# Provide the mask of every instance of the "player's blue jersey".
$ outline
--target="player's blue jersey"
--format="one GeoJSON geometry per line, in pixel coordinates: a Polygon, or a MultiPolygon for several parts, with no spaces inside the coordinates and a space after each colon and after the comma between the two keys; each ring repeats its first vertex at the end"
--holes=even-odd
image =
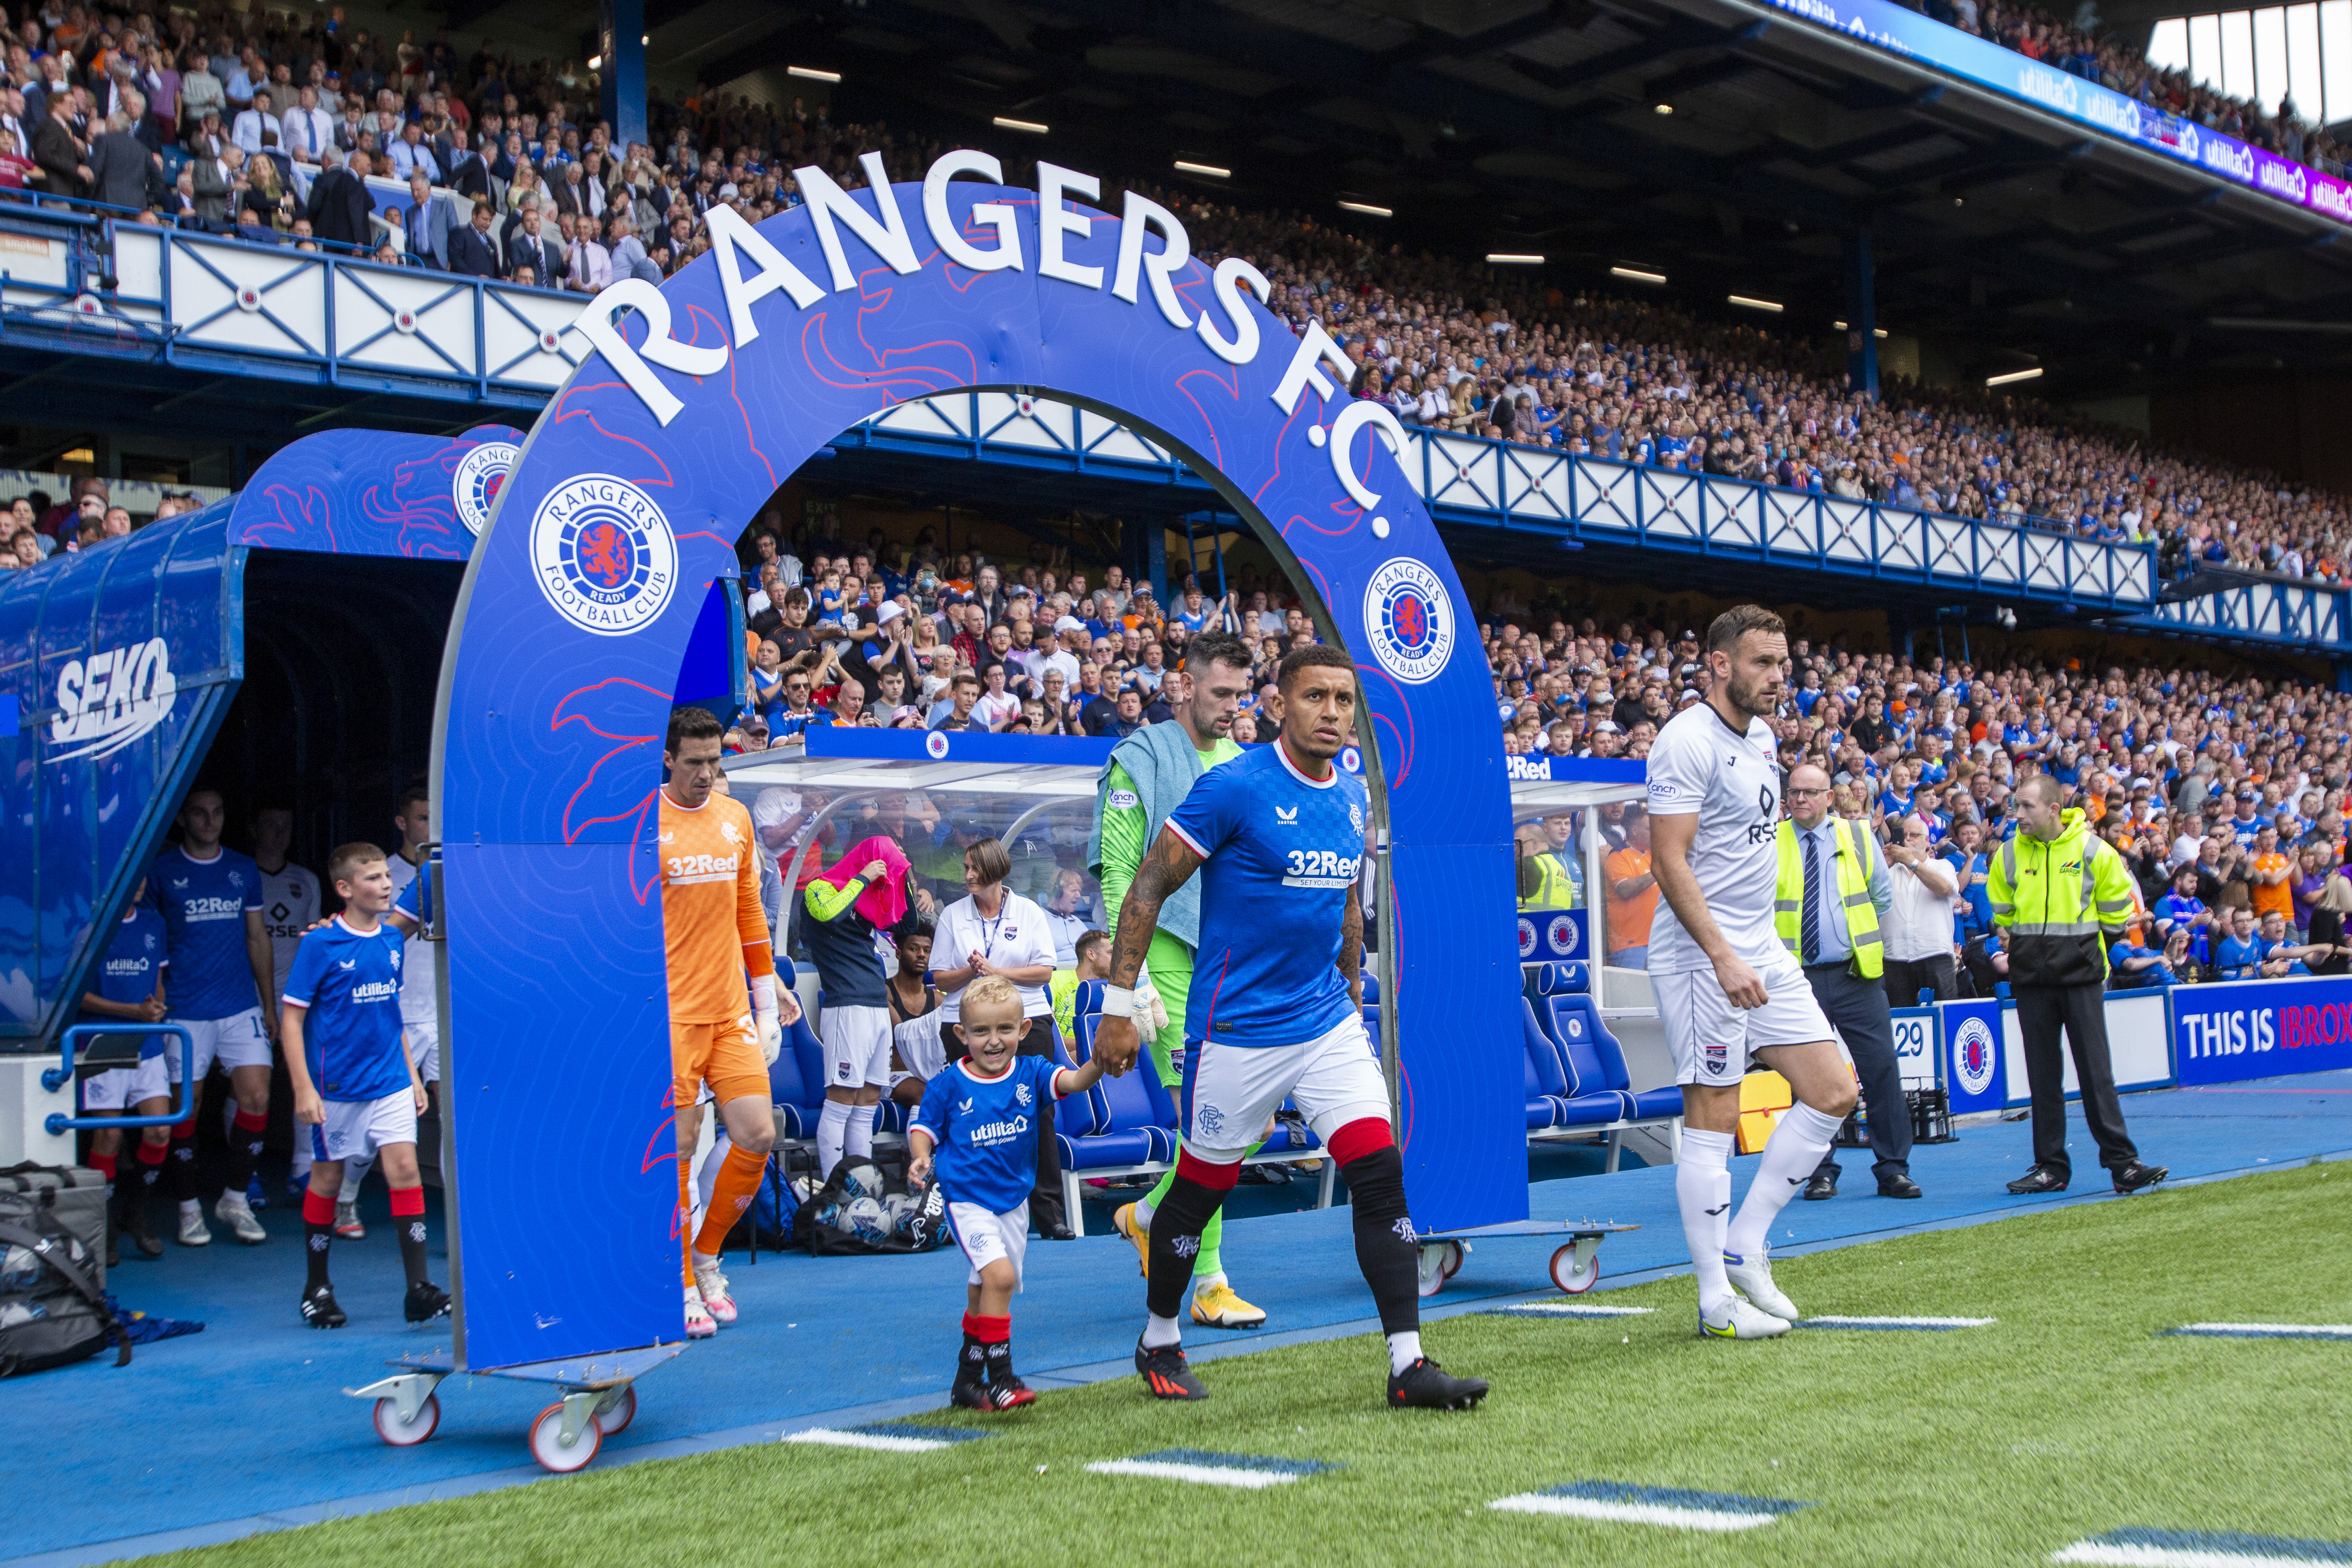
{"type": "Polygon", "coordinates": [[[392,907],[396,911],[416,921],[420,926],[429,923],[431,900],[428,886],[430,873],[421,870],[398,893],[392,907]]]}
{"type": "Polygon", "coordinates": [[[930,1079],[915,1119],[935,1140],[935,1173],[950,1201],[974,1204],[1001,1215],[1026,1201],[1036,1179],[1037,1121],[1041,1105],[1053,1099],[1056,1063],[1045,1057],[1015,1057],[1004,1076],[992,1079],[978,1077],[968,1059],[953,1063],[930,1079]]]}
{"type": "Polygon", "coordinates": [[[1310,1041],[1339,1025],[1352,1011],[1346,985],[1337,970],[1347,900],[1354,896],[1366,841],[1369,795],[1361,779],[1335,768],[1326,781],[1312,781],[1293,765],[1279,740],[1202,773],[1165,825],[1202,858],[1200,936],[1187,1005],[1187,1036],[1223,1045],[1265,1048],[1310,1041]]]}
{"type": "Polygon", "coordinates": [[[303,936],[285,987],[284,1000],[308,1009],[303,1021],[305,1059],[313,1085],[324,1100],[371,1101],[410,1088],[399,1004],[404,942],[387,921],[362,934],[339,917],[303,936]]]}
{"type": "Polygon", "coordinates": [[[170,974],[167,996],[172,1017],[205,1021],[230,1017],[257,1007],[260,1001],[247,948],[246,912],[263,909],[263,878],[254,860],[226,847],[206,862],[190,858],[182,847],[173,846],[158,856],[148,879],[149,894],[160,911],[168,932],[170,974]]]}
{"type": "MultiPolygon", "coordinates": [[[[144,905],[135,905],[116,929],[89,990],[103,1000],[133,1005],[146,1001],[154,992],[158,979],[168,963],[168,937],[162,916],[144,905]]],[[[161,1055],[165,1047],[165,1037],[151,1035],[142,1037],[142,1058],[161,1055]]],[[[88,1024],[125,1023],[124,1019],[82,1010],[78,1021],[88,1024]]]]}

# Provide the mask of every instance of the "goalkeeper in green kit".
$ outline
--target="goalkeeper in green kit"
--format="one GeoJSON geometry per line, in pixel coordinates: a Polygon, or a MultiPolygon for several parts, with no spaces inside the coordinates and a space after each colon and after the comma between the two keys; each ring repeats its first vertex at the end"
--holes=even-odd
{"type": "MultiPolygon", "coordinates": [[[[1217,632],[1193,637],[1187,646],[1184,668],[1190,682],[1189,696],[1175,708],[1175,722],[1148,726],[1118,742],[1098,782],[1089,868],[1100,880],[1105,929],[1115,942],[1121,905],[1144,858],[1166,821],[1205,771],[1244,753],[1229,736],[1242,698],[1253,686],[1253,664],[1246,645],[1231,634],[1217,632]]],[[[1149,1041],[1159,1079],[1172,1096],[1181,1090],[1172,1056],[1185,1045],[1186,1005],[1199,930],[1199,880],[1187,882],[1162,905],[1144,965],[1169,1020],[1149,1041]]],[[[1222,1213],[1208,1220],[1194,1265],[1192,1320],[1203,1326],[1252,1329],[1264,1323],[1266,1313],[1235,1293],[1221,1267],[1222,1213]]],[[[1171,1168],[1148,1197],[1116,1211],[1114,1223],[1136,1247],[1149,1274],[1149,1227],[1156,1205],[1168,1193],[1176,1176],[1171,1168]]]]}

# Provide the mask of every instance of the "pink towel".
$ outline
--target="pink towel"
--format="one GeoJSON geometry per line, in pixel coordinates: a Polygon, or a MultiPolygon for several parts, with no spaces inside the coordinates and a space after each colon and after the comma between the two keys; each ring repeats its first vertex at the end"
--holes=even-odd
{"type": "Polygon", "coordinates": [[[909,864],[896,842],[887,837],[877,835],[856,843],[835,864],[814,878],[837,889],[844,888],[877,858],[882,860],[887,868],[883,878],[869,884],[856,900],[857,911],[877,929],[887,931],[904,918],[908,906],[906,885],[909,864]]]}

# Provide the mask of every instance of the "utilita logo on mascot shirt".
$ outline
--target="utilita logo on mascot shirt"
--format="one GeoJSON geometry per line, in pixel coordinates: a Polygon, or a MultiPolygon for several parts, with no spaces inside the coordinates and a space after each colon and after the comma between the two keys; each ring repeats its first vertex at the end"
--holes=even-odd
{"type": "Polygon", "coordinates": [[[177,689],[164,641],[159,638],[93,654],[86,660],[68,660],[60,668],[56,688],[59,716],[50,723],[50,745],[71,749],[51,752],[51,763],[82,757],[101,758],[130,745],[152,730],[173,710],[177,689]]]}

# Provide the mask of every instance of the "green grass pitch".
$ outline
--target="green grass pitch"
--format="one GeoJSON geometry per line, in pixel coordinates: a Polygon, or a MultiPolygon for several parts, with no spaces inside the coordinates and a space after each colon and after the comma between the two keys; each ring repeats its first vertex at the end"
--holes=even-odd
{"type": "Polygon", "coordinates": [[[1722,1343],[1695,1338],[1693,1286],[1686,1276],[1590,1299],[1657,1312],[1606,1322],[1465,1315],[1430,1327],[1431,1353],[1495,1384],[1483,1410],[1450,1415],[1381,1409],[1382,1352],[1369,1335],[1203,1364],[1213,1400],[1192,1407],[1155,1405],[1131,1381],[1045,1393],[1034,1409],[1004,1416],[933,1414],[919,1423],[988,1426],[992,1438],[920,1456],[780,1445],[622,1468],[174,1554],[194,1568],[455,1564],[634,1565],[916,1563],[1199,1565],[1360,1563],[2030,1564],[2080,1539],[2125,1525],[2352,1540],[2344,1435],[2352,1429],[2352,1345],[2157,1336],[2157,1331],[2199,1320],[2339,1322],[2352,1317],[2352,1167],[2308,1167],[1789,1259],[1776,1272],[1807,1312],[1996,1317],[1997,1326],[1938,1333],[1802,1331],[1777,1342],[1722,1343]],[[1722,1535],[1490,1511],[1492,1499],[1585,1479],[1784,1498],[1814,1505],[1758,1531],[1722,1535]],[[1258,1492],[1087,1473],[1085,1463],[1178,1447],[1329,1462],[1339,1468],[1258,1492]]]}

